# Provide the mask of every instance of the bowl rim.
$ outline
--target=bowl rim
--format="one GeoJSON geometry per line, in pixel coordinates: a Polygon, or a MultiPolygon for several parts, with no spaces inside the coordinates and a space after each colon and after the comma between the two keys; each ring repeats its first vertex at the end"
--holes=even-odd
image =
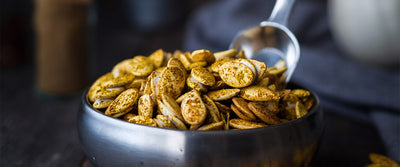
{"type": "Polygon", "coordinates": [[[219,134],[217,135],[224,134],[234,134],[253,133],[259,131],[263,131],[276,129],[282,127],[288,126],[292,126],[297,123],[299,123],[306,120],[313,115],[317,114],[318,112],[322,112],[320,104],[320,100],[315,92],[298,84],[293,83],[289,83],[290,87],[301,88],[309,91],[311,95],[315,100],[313,105],[307,114],[299,118],[285,122],[265,127],[249,129],[225,130],[206,130],[208,131],[191,130],[175,129],[155,127],[127,122],[120,119],[105,115],[103,112],[97,110],[97,109],[93,108],[88,99],[87,94],[90,88],[88,88],[83,92],[81,104],[82,102],[83,108],[86,108],[90,111],[80,111],[83,112],[89,112],[97,117],[101,117],[101,118],[111,122],[114,124],[118,124],[122,127],[140,128],[144,128],[143,130],[149,129],[150,130],[154,130],[162,132],[166,132],[171,131],[182,133],[199,134],[197,135],[204,134],[219,134]]]}

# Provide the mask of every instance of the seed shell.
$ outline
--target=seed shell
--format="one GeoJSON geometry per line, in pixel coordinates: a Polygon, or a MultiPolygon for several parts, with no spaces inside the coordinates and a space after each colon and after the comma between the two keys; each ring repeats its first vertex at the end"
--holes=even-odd
{"type": "Polygon", "coordinates": [[[247,117],[235,104],[231,104],[231,108],[234,113],[240,118],[244,120],[254,121],[254,119],[247,117]]]}
{"type": "Polygon", "coordinates": [[[112,102],[114,100],[110,98],[98,98],[100,99],[95,99],[97,100],[93,103],[93,107],[97,109],[107,108],[112,102]]]}
{"type": "Polygon", "coordinates": [[[222,121],[218,122],[205,125],[202,126],[197,129],[198,130],[222,130],[224,125],[224,122],[222,121]]]}
{"type": "Polygon", "coordinates": [[[268,124],[272,125],[280,123],[280,121],[278,117],[276,115],[269,111],[262,105],[258,103],[257,103],[252,102],[248,103],[248,106],[255,115],[264,122],[268,124]]]}
{"type": "Polygon", "coordinates": [[[146,117],[140,115],[134,116],[127,121],[132,123],[144,125],[150,126],[157,127],[157,124],[155,120],[151,118],[146,117]]]}
{"type": "Polygon", "coordinates": [[[182,101],[181,105],[181,109],[183,117],[186,122],[187,123],[191,125],[199,125],[203,123],[206,117],[207,111],[206,107],[201,98],[198,92],[197,91],[192,94],[194,95],[188,95],[191,96],[187,98],[182,101]]]}
{"type": "Polygon", "coordinates": [[[191,60],[194,62],[205,61],[209,64],[212,64],[215,60],[214,54],[210,51],[205,49],[199,49],[201,50],[196,50],[191,53],[190,56],[191,60]]]}
{"type": "Polygon", "coordinates": [[[185,86],[185,82],[186,78],[185,77],[186,73],[183,72],[180,68],[176,67],[166,67],[162,72],[159,78],[157,86],[157,97],[159,97],[159,99],[162,94],[166,94],[169,95],[175,99],[175,98],[179,97],[182,91],[185,86]]]}
{"type": "Polygon", "coordinates": [[[206,95],[203,95],[203,100],[207,109],[208,112],[207,116],[210,121],[209,122],[215,123],[213,122],[218,122],[222,119],[220,117],[220,113],[217,106],[216,105],[213,100],[206,95]]]}
{"type": "Polygon", "coordinates": [[[228,85],[232,87],[239,88],[245,87],[251,85],[256,77],[252,70],[246,65],[237,61],[233,60],[232,61],[226,62],[220,66],[219,71],[220,76],[223,81],[228,85]]]}
{"type": "Polygon", "coordinates": [[[247,100],[254,101],[264,101],[279,100],[279,98],[278,94],[271,90],[265,87],[257,86],[252,86],[241,89],[239,96],[247,100]]]}
{"type": "Polygon", "coordinates": [[[146,117],[151,118],[153,117],[154,103],[149,94],[145,94],[141,96],[138,101],[138,115],[141,115],[146,117]]]}
{"type": "Polygon", "coordinates": [[[165,54],[167,54],[161,49],[159,49],[157,50],[150,55],[149,58],[156,68],[157,68],[161,67],[163,63],[165,58],[165,54]]]}
{"type": "Polygon", "coordinates": [[[255,121],[249,121],[241,119],[233,119],[229,120],[229,125],[234,128],[241,129],[248,129],[257,128],[266,127],[267,125],[263,123],[253,122],[255,121]]]}
{"type": "Polygon", "coordinates": [[[173,129],[177,128],[175,126],[166,116],[162,115],[157,115],[155,121],[159,127],[164,128],[168,128],[173,129]]]}
{"type": "Polygon", "coordinates": [[[131,88],[133,89],[128,89],[123,92],[119,95],[117,97],[110,105],[105,112],[105,114],[114,117],[119,117],[125,114],[131,110],[136,103],[138,99],[138,91],[139,90],[131,88]]]}
{"type": "Polygon", "coordinates": [[[136,76],[147,76],[153,71],[154,67],[153,63],[151,61],[148,57],[142,56],[136,56],[132,59],[133,60],[129,62],[129,66],[127,68],[128,71],[132,74],[136,76]]]}
{"type": "Polygon", "coordinates": [[[206,68],[202,67],[196,67],[191,70],[191,74],[190,74],[192,78],[193,79],[198,82],[205,85],[209,86],[213,86],[215,83],[215,79],[212,73],[207,70],[206,68]]]}
{"type": "Polygon", "coordinates": [[[213,91],[207,93],[207,96],[211,98],[212,100],[217,101],[221,101],[230,99],[239,94],[240,90],[241,89],[223,89],[219,90],[213,91]]]}
{"type": "Polygon", "coordinates": [[[180,107],[172,97],[166,94],[163,94],[162,97],[162,103],[173,113],[172,115],[182,120],[183,120],[183,117],[181,113],[181,109],[180,107]]]}
{"type": "Polygon", "coordinates": [[[255,121],[256,119],[256,118],[252,111],[248,108],[248,104],[247,101],[242,98],[238,97],[234,97],[233,99],[232,97],[232,101],[235,105],[241,112],[242,114],[246,115],[247,119],[248,117],[250,121],[251,120],[255,121]]]}

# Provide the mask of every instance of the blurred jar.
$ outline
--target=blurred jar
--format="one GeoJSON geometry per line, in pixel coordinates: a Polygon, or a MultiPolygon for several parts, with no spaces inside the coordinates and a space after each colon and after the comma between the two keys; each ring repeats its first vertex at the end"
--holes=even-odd
{"type": "Polygon", "coordinates": [[[87,29],[87,24],[89,0],[35,0],[35,17],[36,43],[36,65],[37,71],[36,80],[36,84],[40,92],[58,95],[68,95],[76,93],[82,90],[87,86],[88,74],[88,52],[87,29]]]}
{"type": "Polygon", "coordinates": [[[388,67],[398,66],[400,63],[400,0],[329,0],[328,6],[333,35],[341,48],[350,56],[360,61],[379,66],[388,67]]]}

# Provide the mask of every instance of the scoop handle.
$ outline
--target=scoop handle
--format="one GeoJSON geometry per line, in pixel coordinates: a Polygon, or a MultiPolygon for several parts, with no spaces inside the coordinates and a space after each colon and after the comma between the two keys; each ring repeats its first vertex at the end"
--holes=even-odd
{"type": "Polygon", "coordinates": [[[275,22],[285,26],[287,25],[288,19],[289,16],[292,8],[295,2],[295,0],[277,0],[274,7],[270,17],[269,17],[268,21],[273,22],[275,22]]]}

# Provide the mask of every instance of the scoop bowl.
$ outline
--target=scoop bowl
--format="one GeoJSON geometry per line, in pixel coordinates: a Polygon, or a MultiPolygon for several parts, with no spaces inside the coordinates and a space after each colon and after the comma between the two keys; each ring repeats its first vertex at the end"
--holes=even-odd
{"type": "Polygon", "coordinates": [[[285,60],[287,69],[285,79],[287,84],[290,80],[292,75],[296,67],[300,57],[300,49],[299,44],[295,36],[286,26],[289,15],[295,0],[277,0],[277,1],[270,17],[267,21],[263,21],[258,25],[242,31],[236,35],[230,45],[230,48],[234,48],[238,50],[243,50],[248,59],[250,58],[266,62],[268,67],[274,66],[279,60],[285,60]]]}

